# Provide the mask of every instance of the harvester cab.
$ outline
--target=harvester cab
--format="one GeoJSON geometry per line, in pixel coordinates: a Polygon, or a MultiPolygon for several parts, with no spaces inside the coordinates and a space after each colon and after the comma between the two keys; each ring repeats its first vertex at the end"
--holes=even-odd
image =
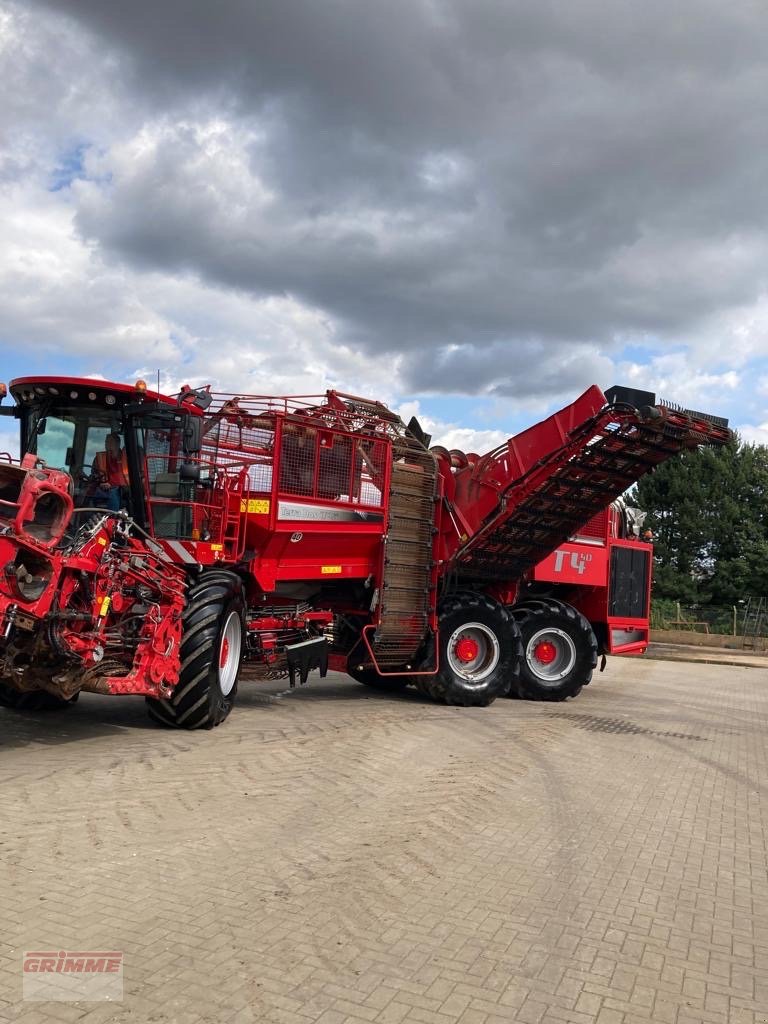
{"type": "Polygon", "coordinates": [[[153,505],[194,500],[194,486],[203,478],[200,456],[204,410],[211,401],[205,390],[187,389],[175,399],[149,391],[141,380],[133,387],[86,379],[32,379],[15,380],[10,388],[16,406],[0,410],[19,419],[21,455],[33,457],[39,471],[65,473],[69,479],[68,491],[76,514],[72,524],[79,527],[85,515],[101,510],[126,513],[144,531],[154,534],[157,521],[157,532],[184,533],[185,516],[177,510],[174,515],[153,505]]]}

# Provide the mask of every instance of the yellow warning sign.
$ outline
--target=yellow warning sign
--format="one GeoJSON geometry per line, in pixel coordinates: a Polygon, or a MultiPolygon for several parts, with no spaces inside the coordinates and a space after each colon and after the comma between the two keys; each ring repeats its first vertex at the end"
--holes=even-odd
{"type": "Polygon", "coordinates": [[[210,545],[211,551],[215,552],[222,551],[223,549],[223,544],[213,543],[210,545]]]}
{"type": "Polygon", "coordinates": [[[99,613],[100,617],[106,616],[109,610],[111,602],[111,598],[109,596],[105,596],[102,600],[99,613]]]}
{"type": "Polygon", "coordinates": [[[240,507],[240,511],[244,513],[255,514],[269,514],[270,508],[270,501],[266,499],[241,499],[240,507]]]}
{"type": "Polygon", "coordinates": [[[325,566],[321,566],[321,574],[342,574],[342,565],[327,565],[325,566]]]}

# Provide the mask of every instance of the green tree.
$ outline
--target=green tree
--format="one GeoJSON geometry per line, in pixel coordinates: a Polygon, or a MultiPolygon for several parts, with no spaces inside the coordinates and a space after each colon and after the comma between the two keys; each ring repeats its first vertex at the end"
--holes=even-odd
{"type": "Polygon", "coordinates": [[[746,595],[768,595],[768,447],[744,443],[736,436],[730,444],[719,449],[702,449],[687,453],[664,464],[639,482],[630,497],[634,504],[648,512],[648,524],[655,536],[654,595],[660,598],[676,599],[686,603],[732,604],[746,595]]]}

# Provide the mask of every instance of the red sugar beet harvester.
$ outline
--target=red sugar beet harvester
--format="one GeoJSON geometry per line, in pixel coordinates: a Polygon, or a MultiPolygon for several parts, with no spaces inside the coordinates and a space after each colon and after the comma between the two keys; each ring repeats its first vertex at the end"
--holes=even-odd
{"type": "Polygon", "coordinates": [[[73,702],[80,691],[144,695],[152,718],[182,728],[213,727],[233,708],[244,661],[250,679],[299,678],[332,667],[371,687],[394,689],[412,685],[435,700],[461,705],[487,705],[500,695],[557,701],[575,696],[590,679],[600,653],[642,653],[647,645],[652,548],[635,536],[620,497],[640,476],[684,450],[729,441],[727,421],[660,403],[648,392],[592,387],[570,405],[482,456],[433,446],[414,419],[408,425],[381,403],[331,391],[322,396],[264,397],[213,394],[208,388],[184,388],[177,397],[153,393],[140,381],[134,386],[87,379],[30,376],[10,383],[14,405],[0,411],[19,420],[22,457],[0,462],[0,704],[38,709],[73,702]]]}

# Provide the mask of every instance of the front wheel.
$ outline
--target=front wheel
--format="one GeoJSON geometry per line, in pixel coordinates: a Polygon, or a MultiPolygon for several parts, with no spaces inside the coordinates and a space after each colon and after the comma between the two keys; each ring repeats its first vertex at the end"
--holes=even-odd
{"type": "Polygon", "coordinates": [[[519,629],[523,647],[523,656],[520,675],[514,695],[526,700],[561,701],[578,695],[583,687],[589,683],[597,663],[597,641],[591,626],[585,617],[572,606],[554,599],[533,599],[509,609],[519,629]]]}
{"type": "Polygon", "coordinates": [[[147,698],[148,712],[153,719],[164,725],[188,729],[212,728],[225,720],[234,705],[244,649],[244,605],[241,580],[235,574],[224,571],[212,571],[201,576],[188,592],[184,613],[180,654],[181,666],[178,684],[168,699],[147,698]]]}
{"type": "Polygon", "coordinates": [[[507,692],[517,675],[519,664],[519,642],[515,624],[502,604],[483,594],[467,592],[454,595],[442,604],[439,615],[439,671],[434,675],[415,675],[411,679],[420,691],[444,703],[462,706],[486,706],[507,692]]]}

